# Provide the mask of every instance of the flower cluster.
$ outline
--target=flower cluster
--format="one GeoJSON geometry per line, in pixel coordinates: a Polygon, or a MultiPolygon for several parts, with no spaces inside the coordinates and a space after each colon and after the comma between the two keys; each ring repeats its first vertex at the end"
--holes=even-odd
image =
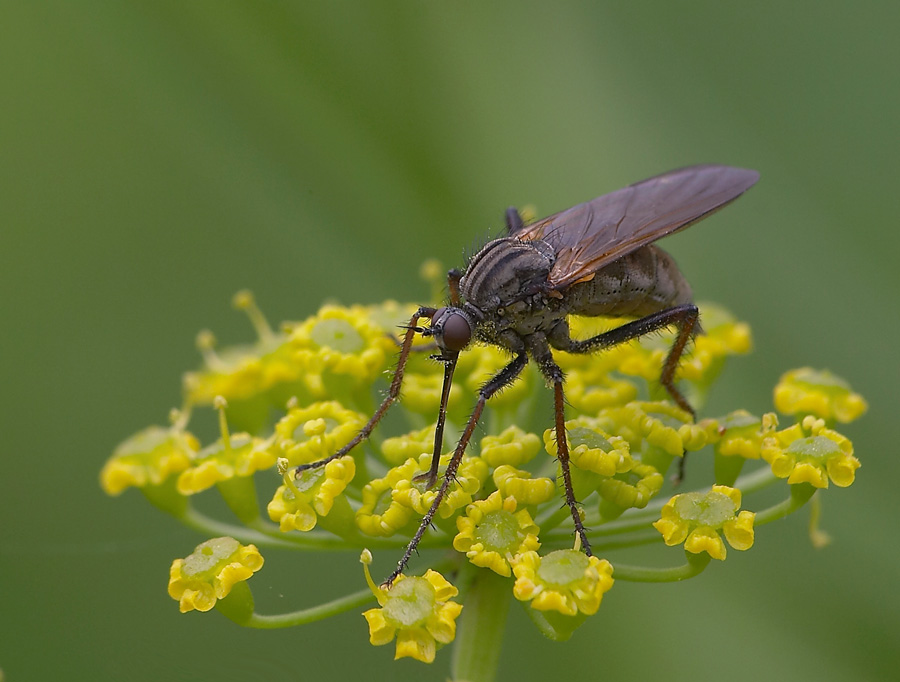
{"type": "MultiPolygon", "coordinates": [[[[217,350],[210,332],[198,336],[204,366],[184,376],[184,409],[173,414],[171,426],[146,428],[119,445],[101,472],[101,486],[111,496],[136,487],[155,505],[195,529],[207,529],[211,538],[171,565],[169,592],[182,611],[217,609],[242,625],[270,627],[310,622],[375,600],[379,606],[363,611],[372,645],[395,643],[395,655],[431,663],[438,648],[453,641],[462,608],[479,608],[466,596],[487,588],[507,591],[523,604],[543,633],[562,640],[598,609],[615,580],[668,581],[696,575],[710,558],[725,560],[727,547],[750,550],[756,529],[797,509],[819,489],[852,484],[858,466],[850,441],[834,428],[863,414],[866,402],[830,372],[805,369],[785,373],[774,392],[774,407],[788,423],[782,428],[774,411],[756,415],[743,409],[697,420],[671,402],[659,383],[660,370],[673,338],[667,333],[625,343],[596,355],[554,354],[565,373],[571,482],[593,554],[587,555],[573,538],[573,520],[563,498],[558,440],[551,413],[541,414],[543,381],[529,365],[519,381],[489,402],[481,423],[439,504],[429,481],[443,368],[431,358],[429,340],[416,338],[406,368],[399,405],[371,436],[325,466],[302,467],[329,457],[355,440],[383,396],[399,344],[398,331],[417,307],[390,302],[375,306],[326,306],[308,319],[272,329],[247,292],[239,293],[234,305],[247,313],[259,336],[253,345],[217,350]],[[368,589],[304,611],[273,616],[255,614],[247,580],[264,565],[258,547],[312,551],[361,549],[368,589]],[[434,503],[437,510],[421,544],[424,556],[390,584],[377,586],[369,574],[369,545],[397,559],[434,503]],[[683,547],[664,569],[617,564],[602,557],[608,549],[648,544],[683,547]],[[666,483],[681,472],[688,458],[712,457],[714,481],[698,482],[691,466],[680,488],[666,483]],[[198,509],[198,501],[217,493],[238,522],[210,518],[198,509]],[[782,485],[786,500],[772,508],[753,504],[753,492],[782,485]],[[212,406],[219,432],[204,435],[194,416],[212,406]],[[431,547],[448,550],[440,564],[428,563],[431,547]]],[[[717,306],[700,306],[705,334],[698,337],[679,367],[679,387],[697,409],[729,356],[750,351],[750,329],[717,306]]],[[[450,396],[443,449],[450,454],[482,384],[509,361],[497,348],[476,345],[461,354],[450,396]]],[[[573,336],[586,337],[621,324],[621,319],[573,318],[573,336]]],[[[451,457],[445,453],[438,462],[441,477],[451,457]]]]}

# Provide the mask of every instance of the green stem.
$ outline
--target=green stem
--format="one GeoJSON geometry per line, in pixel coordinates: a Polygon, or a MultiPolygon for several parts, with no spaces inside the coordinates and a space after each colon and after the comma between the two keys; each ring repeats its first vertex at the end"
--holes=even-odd
{"type": "MultiPolygon", "coordinates": [[[[244,543],[253,543],[261,547],[302,550],[331,550],[335,551],[360,549],[365,546],[377,549],[396,549],[405,547],[408,543],[408,538],[372,538],[366,537],[358,542],[350,542],[340,537],[327,533],[311,531],[302,534],[296,533],[282,533],[277,526],[261,519],[255,521],[247,526],[231,524],[214,519],[189,506],[184,512],[176,516],[184,525],[208,536],[230,536],[244,543]]],[[[425,537],[418,547],[425,549],[445,545],[445,536],[425,537]]]]}
{"type": "Polygon", "coordinates": [[[455,643],[451,668],[452,679],[462,682],[493,682],[496,678],[499,658],[512,590],[510,579],[498,575],[491,570],[474,568],[475,574],[466,596],[455,643]]]}
{"type": "MultiPolygon", "coordinates": [[[[246,582],[239,582],[234,585],[229,595],[217,602],[216,607],[224,615],[239,625],[259,629],[273,629],[297,626],[316,622],[369,604],[376,599],[370,587],[316,606],[287,613],[271,615],[262,615],[254,612],[254,601],[251,590],[246,582]]],[[[436,564],[435,569],[450,570],[453,565],[447,562],[436,564]]]]}
{"type": "MultiPolygon", "coordinates": [[[[603,533],[598,530],[589,530],[587,534],[592,548],[596,550],[602,549],[606,550],[650,544],[662,540],[661,535],[647,524],[642,524],[642,527],[629,533],[607,534],[603,533]]],[[[546,533],[541,533],[541,542],[547,546],[573,546],[573,532],[564,528],[546,533]]]]}
{"type": "Polygon", "coordinates": [[[685,552],[687,562],[681,566],[666,568],[656,568],[622,565],[618,563],[614,565],[614,579],[635,582],[671,582],[684,580],[695,576],[702,572],[709,563],[711,556],[705,553],[697,554],[685,552]]]}
{"type": "Polygon", "coordinates": [[[208,536],[230,536],[243,543],[253,543],[261,547],[293,548],[293,544],[283,539],[269,537],[259,532],[246,527],[222,522],[209,517],[189,506],[177,518],[186,526],[208,536]]]}
{"type": "Polygon", "coordinates": [[[764,466],[748,474],[741,475],[732,487],[740,489],[744,495],[763,489],[780,480],[772,473],[771,468],[767,466],[764,466]]]}
{"type": "MultiPolygon", "coordinates": [[[[617,520],[603,523],[589,532],[592,539],[607,536],[628,533],[645,529],[650,522],[657,519],[662,508],[668,501],[668,496],[653,501],[641,510],[628,510],[617,520]]],[[[765,488],[779,480],[767,466],[739,478],[734,485],[746,495],[765,488]]],[[[536,522],[543,531],[550,531],[570,517],[567,507],[560,507],[537,517],[536,522]]],[[[585,520],[585,525],[597,524],[600,520],[594,511],[589,511],[585,520]]]]}
{"type": "Polygon", "coordinates": [[[795,484],[790,486],[790,497],[785,500],[757,513],[754,522],[754,526],[758,526],[778,520],[785,517],[804,506],[816,492],[816,488],[806,482],[801,484],[795,484]]]}
{"type": "Polygon", "coordinates": [[[289,627],[311,623],[363,606],[376,600],[371,590],[367,588],[341,598],[317,606],[288,613],[273,615],[262,615],[254,613],[247,621],[239,623],[243,626],[260,629],[271,629],[289,627]]]}

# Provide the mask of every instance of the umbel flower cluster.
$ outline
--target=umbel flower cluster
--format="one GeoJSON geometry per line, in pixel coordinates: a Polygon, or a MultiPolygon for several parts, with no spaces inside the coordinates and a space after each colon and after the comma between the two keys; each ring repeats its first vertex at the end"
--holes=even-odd
{"type": "MultiPolygon", "coordinates": [[[[295,626],[356,609],[366,620],[372,645],[395,644],[395,655],[431,663],[438,648],[456,640],[457,627],[470,630],[457,646],[498,648],[510,596],[519,601],[545,636],[562,641],[599,608],[616,581],[671,582],[699,574],[711,560],[725,560],[729,550],[750,550],[759,527],[785,517],[831,486],[849,487],[859,466],[850,441],[833,428],[863,414],[867,403],[832,373],[806,368],[784,373],[774,390],[774,412],[737,411],[696,420],[669,401],[657,382],[672,336],[663,333],[586,357],[554,353],[565,373],[573,485],[593,549],[593,557],[581,552],[558,479],[552,409],[540,375],[530,366],[518,382],[490,400],[481,425],[420,547],[423,556],[391,585],[377,585],[368,572],[374,548],[387,575],[436,495],[421,481],[430,464],[443,369],[424,340],[417,341],[391,421],[348,455],[295,477],[294,467],[326,458],[351,440],[372,413],[386,388],[397,352],[397,328],[417,309],[415,305],[324,306],[311,318],[272,330],[248,293],[240,292],[233,302],[250,316],[259,338],[253,345],[217,350],[211,332],[198,335],[204,365],[183,377],[184,407],[173,412],[168,426],[151,426],[123,441],[101,471],[101,486],[111,496],[136,487],[157,507],[210,538],[171,564],[168,590],[182,612],[216,609],[240,625],[264,628],[295,626]],[[353,551],[364,563],[359,582],[332,601],[316,604],[317,594],[296,595],[308,608],[281,614],[256,614],[248,580],[264,567],[263,550],[353,551]],[[690,465],[681,486],[668,483],[688,453],[691,460],[713,458],[714,480],[698,483],[690,465]],[[620,562],[629,547],[657,543],[665,569],[620,562]],[[217,416],[218,438],[204,442],[189,429],[201,412],[217,416]],[[219,495],[230,511],[224,519],[207,516],[194,501],[219,495]],[[782,502],[761,508],[753,502],[756,492],[775,486],[783,490],[782,502]]],[[[700,305],[704,329],[679,366],[679,387],[698,409],[728,356],[750,351],[750,329],[718,306],[700,305]]],[[[495,347],[475,346],[461,354],[450,396],[445,450],[451,450],[482,383],[509,360],[495,347]]],[[[572,318],[573,337],[582,338],[622,324],[622,320],[572,318]]],[[[465,662],[486,658],[457,652],[459,679],[480,678],[465,662]]]]}

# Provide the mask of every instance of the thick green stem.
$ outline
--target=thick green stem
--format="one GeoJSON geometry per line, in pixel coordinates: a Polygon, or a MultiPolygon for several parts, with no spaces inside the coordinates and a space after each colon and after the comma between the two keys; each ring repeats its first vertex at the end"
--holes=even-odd
{"type": "Polygon", "coordinates": [[[495,680],[512,591],[511,580],[498,575],[487,569],[475,569],[475,574],[465,598],[464,607],[460,618],[459,629],[454,645],[452,665],[452,679],[458,682],[491,682],[495,680]]]}

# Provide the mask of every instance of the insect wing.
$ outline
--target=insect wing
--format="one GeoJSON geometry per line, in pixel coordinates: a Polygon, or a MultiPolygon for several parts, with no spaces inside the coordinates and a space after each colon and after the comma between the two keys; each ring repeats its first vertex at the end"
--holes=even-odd
{"type": "Polygon", "coordinates": [[[522,240],[544,240],[554,248],[556,259],[548,279],[551,289],[560,290],[580,281],[588,280],[600,268],[646,244],[691,225],[731,202],[757,182],[759,175],[756,171],[725,166],[703,165],[679,169],[640,182],[561,212],[517,230],[512,236],[522,240]]]}

